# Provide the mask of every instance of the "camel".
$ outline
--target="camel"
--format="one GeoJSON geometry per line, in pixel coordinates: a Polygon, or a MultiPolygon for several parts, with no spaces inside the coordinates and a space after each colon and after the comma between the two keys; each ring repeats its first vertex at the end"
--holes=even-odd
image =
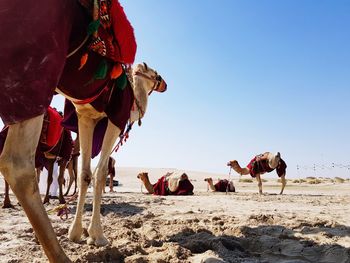
{"type": "Polygon", "coordinates": [[[234,169],[238,174],[242,175],[246,175],[250,174],[252,177],[257,179],[259,191],[259,195],[263,193],[262,188],[262,182],[261,175],[272,171],[276,169],[277,174],[281,179],[281,184],[282,184],[280,193],[282,196],[286,184],[286,180],[285,178],[287,165],[281,157],[279,151],[275,154],[268,152],[264,152],[266,153],[255,156],[245,168],[242,168],[236,160],[228,161],[227,165],[234,169]]]}
{"type": "MultiPolygon", "coordinates": [[[[47,181],[46,193],[43,202],[45,204],[50,202],[50,197],[49,192],[52,181],[53,168],[54,164],[59,157],[59,174],[58,178],[59,190],[59,195],[58,199],[60,204],[66,203],[63,194],[64,172],[67,166],[67,163],[70,158],[71,154],[72,145],[71,144],[71,138],[70,131],[65,130],[61,133],[61,137],[57,143],[57,145],[46,152],[43,149],[47,148],[47,145],[43,145],[43,143],[39,143],[36,154],[36,160],[35,165],[37,182],[39,183],[40,177],[41,172],[44,166],[46,167],[48,172],[47,181]]],[[[4,201],[3,208],[13,208],[9,195],[9,186],[6,180],[5,182],[5,196],[4,201]]]]}
{"type": "MultiPolygon", "coordinates": [[[[113,88],[122,84],[118,83],[118,64],[129,65],[134,62],[136,51],[136,43],[132,27],[126,17],[122,8],[117,0],[110,1],[94,0],[91,10],[92,1],[50,0],[21,1],[17,0],[5,0],[0,3],[1,14],[0,19],[0,35],[5,36],[7,40],[0,42],[0,58],[2,70],[0,70],[0,117],[9,128],[7,137],[0,158],[0,171],[16,196],[25,212],[44,251],[50,262],[71,262],[60,245],[40,198],[36,176],[34,158],[41,131],[44,113],[50,102],[57,86],[62,92],[77,91],[83,92],[85,97],[69,96],[74,99],[79,121],[79,136],[82,159],[82,168],[80,172],[78,205],[75,218],[69,232],[70,240],[79,241],[82,233],[82,214],[87,188],[92,178],[90,165],[93,131],[98,120],[113,112],[115,108],[109,107],[106,114],[104,110],[97,112],[92,103],[80,104],[81,100],[104,92],[103,100],[108,100],[112,92],[124,95],[113,101],[113,105],[129,113],[128,119],[132,122],[143,117],[146,109],[148,93],[153,90],[165,91],[166,85],[157,72],[143,64],[138,65],[130,70],[131,88],[113,88]],[[92,20],[104,25],[97,27],[95,23],[87,36],[87,28],[92,20]],[[82,85],[70,85],[69,81],[78,81],[81,76],[85,77],[82,85]],[[110,13],[102,13],[102,19],[98,19],[99,11],[105,11],[110,13]],[[130,111],[134,100],[136,102],[135,111],[130,111]],[[112,5],[106,8],[105,3],[112,5]],[[113,30],[105,31],[112,26],[113,30]],[[110,32],[115,32],[111,38],[110,32]],[[124,97],[129,95],[129,101],[124,97]]],[[[101,158],[94,173],[94,209],[91,223],[88,230],[89,234],[88,244],[105,245],[109,242],[103,235],[100,219],[101,188],[106,176],[107,162],[115,140],[123,128],[123,122],[118,127],[109,118],[102,146],[101,158]]]]}
{"type": "Polygon", "coordinates": [[[68,163],[72,157],[72,139],[70,131],[63,129],[60,140],[54,148],[48,152],[44,152],[47,164],[48,173],[47,184],[47,188],[43,203],[49,203],[50,197],[49,193],[50,187],[52,183],[53,177],[52,178],[53,172],[53,167],[55,162],[57,161],[59,166],[58,185],[59,183],[59,203],[64,205],[65,201],[63,194],[64,174],[68,163]]]}
{"type": "MultiPolygon", "coordinates": [[[[59,174],[58,178],[59,190],[59,203],[64,205],[65,201],[63,195],[64,172],[68,162],[71,158],[72,152],[72,141],[71,132],[60,125],[62,118],[56,109],[49,107],[45,115],[43,123],[43,127],[41,131],[40,140],[36,150],[35,159],[35,165],[38,184],[39,183],[41,170],[46,167],[48,171],[46,194],[43,201],[44,204],[49,203],[50,195],[49,197],[49,192],[53,179],[53,168],[54,164],[58,159],[59,167],[59,174]]],[[[5,193],[4,208],[11,208],[13,207],[10,201],[8,193],[8,185],[6,181],[5,186],[5,193]]],[[[0,136],[1,146],[6,139],[8,129],[5,127],[1,132],[0,136]]]]}
{"type": "MultiPolygon", "coordinates": [[[[108,168],[108,160],[113,148],[114,143],[121,133],[121,129],[115,125],[109,120],[107,126],[102,145],[99,162],[93,174],[91,171],[91,160],[93,135],[94,129],[98,122],[107,116],[105,112],[99,112],[89,104],[75,104],[75,99],[62,92],[59,88],[55,91],[62,94],[74,104],[78,117],[79,139],[80,143],[81,163],[81,170],[79,176],[78,183],[79,192],[77,208],[74,220],[69,230],[69,239],[79,243],[83,232],[82,221],[82,217],[87,189],[92,179],[94,179],[94,185],[93,213],[90,225],[88,228],[89,237],[87,243],[99,246],[104,246],[108,244],[108,240],[104,237],[100,220],[100,213],[102,189],[105,185],[108,168]]],[[[134,109],[130,108],[129,117],[129,122],[133,123],[140,120],[144,115],[147,108],[148,94],[154,91],[163,92],[167,89],[164,81],[156,71],[148,67],[144,62],[131,68],[128,73],[132,86],[135,99],[134,109]]]]}
{"type": "Polygon", "coordinates": [[[213,192],[235,192],[235,188],[233,182],[226,179],[219,179],[214,185],[213,180],[211,177],[203,179],[208,183],[208,191],[209,189],[213,192]]]}

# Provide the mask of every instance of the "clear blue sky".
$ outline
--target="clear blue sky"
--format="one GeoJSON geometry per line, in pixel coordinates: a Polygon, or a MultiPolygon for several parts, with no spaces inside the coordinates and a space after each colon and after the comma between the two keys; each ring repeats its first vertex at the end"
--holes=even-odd
{"type": "MultiPolygon", "coordinates": [[[[150,100],[148,111],[141,127],[134,127],[129,140],[116,155],[118,166],[159,167],[174,167],[182,169],[227,173],[228,169],[225,165],[228,160],[237,159],[243,166],[256,154],[266,151],[280,151],[288,166],[287,176],[312,176],[316,174],[311,170],[302,170],[297,173],[296,164],[305,165],[339,163],[350,164],[350,102],[350,1],[270,0],[219,0],[120,0],[135,29],[138,45],[137,62],[144,61],[157,70],[168,83],[168,91],[163,94],[153,93],[150,100]]],[[[318,170],[317,175],[328,176],[350,176],[350,170],[344,169],[318,170]]],[[[55,104],[61,103],[61,99],[55,99],[55,104]]]]}

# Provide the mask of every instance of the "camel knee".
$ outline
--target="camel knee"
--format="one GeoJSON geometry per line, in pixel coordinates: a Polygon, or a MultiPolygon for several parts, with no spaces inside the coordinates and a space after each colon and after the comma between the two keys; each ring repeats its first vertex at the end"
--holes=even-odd
{"type": "Polygon", "coordinates": [[[92,179],[92,176],[91,171],[82,171],[82,172],[78,178],[79,180],[79,184],[82,186],[86,186],[87,188],[90,184],[92,179]]]}

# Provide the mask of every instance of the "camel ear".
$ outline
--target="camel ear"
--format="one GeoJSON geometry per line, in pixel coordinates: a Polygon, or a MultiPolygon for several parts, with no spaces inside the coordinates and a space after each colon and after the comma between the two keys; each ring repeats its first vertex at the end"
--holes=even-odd
{"type": "Polygon", "coordinates": [[[146,63],[144,61],[143,64],[145,68],[145,70],[148,70],[148,67],[146,63]]]}

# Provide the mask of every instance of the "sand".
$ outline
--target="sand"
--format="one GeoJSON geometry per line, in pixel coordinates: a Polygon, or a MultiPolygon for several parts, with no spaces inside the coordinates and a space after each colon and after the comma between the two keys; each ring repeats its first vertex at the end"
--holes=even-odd
{"type": "MultiPolygon", "coordinates": [[[[86,235],[80,245],[70,242],[67,237],[68,228],[73,219],[73,213],[64,221],[55,215],[49,215],[60,242],[66,252],[74,262],[251,262],[300,263],[304,262],[337,263],[350,263],[350,182],[333,183],[324,179],[320,184],[296,183],[288,182],[284,195],[278,195],[279,187],[277,179],[270,179],[263,184],[264,195],[258,196],[256,183],[239,183],[235,176],[235,185],[238,192],[228,194],[207,192],[207,187],[203,179],[208,176],[226,178],[228,176],[195,172],[187,172],[195,187],[195,196],[172,196],[160,197],[141,193],[140,183],[136,178],[137,172],[148,171],[152,182],[170,169],[118,168],[116,177],[122,185],[115,187],[116,193],[106,193],[103,198],[102,212],[102,222],[105,234],[111,243],[107,247],[97,248],[86,244],[86,235]]],[[[35,238],[32,228],[20,206],[16,205],[16,210],[0,209],[0,262],[48,262],[35,238]]],[[[92,208],[91,204],[92,194],[88,193],[84,222],[86,229],[89,223],[92,208]]],[[[45,208],[50,209],[57,205],[58,200],[53,200],[45,208]]],[[[75,201],[69,207],[75,212],[75,201]]],[[[11,195],[12,201],[16,204],[15,196],[11,195]]],[[[1,181],[0,190],[3,194],[3,185],[1,181]]]]}

